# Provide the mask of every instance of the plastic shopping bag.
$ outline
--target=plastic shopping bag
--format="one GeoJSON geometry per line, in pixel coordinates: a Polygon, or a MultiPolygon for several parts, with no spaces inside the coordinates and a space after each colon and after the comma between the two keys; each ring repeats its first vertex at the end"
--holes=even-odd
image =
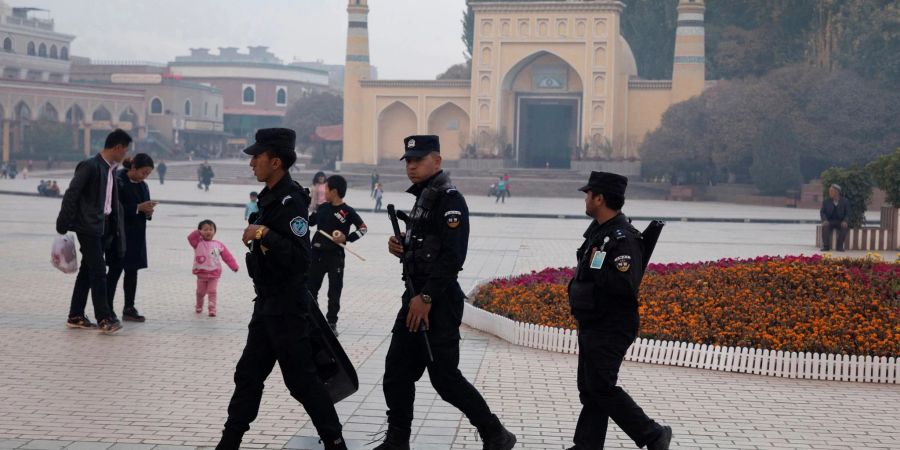
{"type": "Polygon", "coordinates": [[[57,236],[53,242],[51,252],[51,262],[54,267],[65,273],[75,273],[78,269],[78,264],[75,246],[74,237],[69,234],[57,236]]]}

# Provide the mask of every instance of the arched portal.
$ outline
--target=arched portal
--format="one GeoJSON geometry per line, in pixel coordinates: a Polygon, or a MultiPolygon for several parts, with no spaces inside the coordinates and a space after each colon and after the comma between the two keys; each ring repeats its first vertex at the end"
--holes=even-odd
{"type": "Polygon", "coordinates": [[[538,51],[522,59],[506,73],[501,84],[501,129],[512,142],[513,151],[520,167],[569,168],[572,154],[581,134],[583,87],[583,82],[577,71],[559,56],[546,51],[538,51]]]}
{"type": "Polygon", "coordinates": [[[410,107],[403,103],[398,101],[391,104],[380,113],[378,119],[378,156],[379,160],[395,161],[401,157],[404,151],[403,146],[403,139],[408,136],[413,135],[417,133],[417,118],[415,113],[410,107]]]}
{"type": "Polygon", "coordinates": [[[469,118],[467,113],[457,105],[451,102],[447,102],[433,111],[429,116],[428,123],[428,133],[439,136],[441,147],[441,154],[443,158],[453,160],[459,159],[464,147],[469,143],[467,139],[469,135],[469,118]]]}

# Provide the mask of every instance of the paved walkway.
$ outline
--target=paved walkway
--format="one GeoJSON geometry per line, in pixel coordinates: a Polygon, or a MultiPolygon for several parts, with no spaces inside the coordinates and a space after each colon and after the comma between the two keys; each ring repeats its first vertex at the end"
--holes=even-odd
{"type": "MultiPolygon", "coordinates": [[[[232,371],[244,343],[253,292],[244,271],[222,275],[218,318],[194,314],[191,256],[185,237],[200,219],[213,219],[219,226],[218,238],[240,255],[241,213],[234,208],[173,206],[161,207],[148,229],[150,268],[140,272],[138,305],[150,320],[143,324],[129,324],[113,337],[63,327],[74,276],[59,273],[49,265],[49,251],[59,200],[0,195],[2,266],[0,278],[0,448],[137,449],[199,448],[216,443],[232,388],[232,371]]],[[[675,428],[675,449],[827,448],[900,448],[900,386],[796,380],[625,362],[619,381],[651,415],[675,428]]],[[[518,448],[559,449],[570,443],[578,410],[574,356],[517,347],[488,335],[464,328],[462,346],[462,369],[520,440],[518,448]]],[[[361,448],[383,425],[385,410],[380,381],[390,325],[401,288],[399,268],[384,251],[389,225],[386,220],[369,219],[370,234],[353,246],[370,260],[362,263],[349,257],[339,337],[359,371],[361,390],[337,406],[353,448],[361,448]]],[[[548,266],[570,265],[586,221],[573,220],[474,218],[469,257],[461,282],[468,287],[480,279],[523,272],[548,266]]],[[[667,226],[655,257],[659,261],[679,261],[774,254],[814,253],[809,225],[672,223],[667,226]]],[[[276,369],[268,383],[259,416],[245,440],[245,448],[318,448],[304,410],[288,394],[276,369]]],[[[481,448],[473,428],[423,381],[418,386],[415,449],[481,448]]],[[[607,448],[634,448],[625,435],[612,424],[607,448]]],[[[719,213],[737,215],[747,207],[721,206],[719,213]]],[[[184,189],[183,195],[207,195],[184,189]]],[[[209,195],[225,196],[224,188],[209,195]]],[[[689,210],[693,204],[675,204],[689,210]]]]}

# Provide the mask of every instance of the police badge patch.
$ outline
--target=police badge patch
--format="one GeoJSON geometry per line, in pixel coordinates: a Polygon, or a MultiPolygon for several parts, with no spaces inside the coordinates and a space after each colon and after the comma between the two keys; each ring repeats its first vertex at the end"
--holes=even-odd
{"type": "Polygon", "coordinates": [[[290,221],[290,227],[293,233],[299,237],[302,237],[306,235],[308,231],[308,224],[307,220],[300,216],[297,216],[290,221]]]}
{"type": "Polygon", "coordinates": [[[462,215],[460,211],[452,210],[445,212],[444,216],[448,227],[454,229],[458,227],[460,223],[461,217],[462,215]]]}
{"type": "Polygon", "coordinates": [[[631,259],[632,259],[630,255],[622,255],[615,258],[614,261],[616,268],[621,272],[625,272],[629,271],[631,264],[631,259]]]}

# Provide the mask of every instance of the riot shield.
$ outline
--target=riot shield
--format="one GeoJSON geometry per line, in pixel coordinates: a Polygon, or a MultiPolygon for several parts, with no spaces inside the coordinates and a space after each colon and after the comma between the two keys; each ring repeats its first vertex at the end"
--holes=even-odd
{"type": "Polygon", "coordinates": [[[324,384],[333,402],[337,403],[353,394],[358,390],[359,384],[356,370],[317,305],[313,303],[310,308],[310,316],[312,323],[310,339],[318,376],[324,384]]]}

